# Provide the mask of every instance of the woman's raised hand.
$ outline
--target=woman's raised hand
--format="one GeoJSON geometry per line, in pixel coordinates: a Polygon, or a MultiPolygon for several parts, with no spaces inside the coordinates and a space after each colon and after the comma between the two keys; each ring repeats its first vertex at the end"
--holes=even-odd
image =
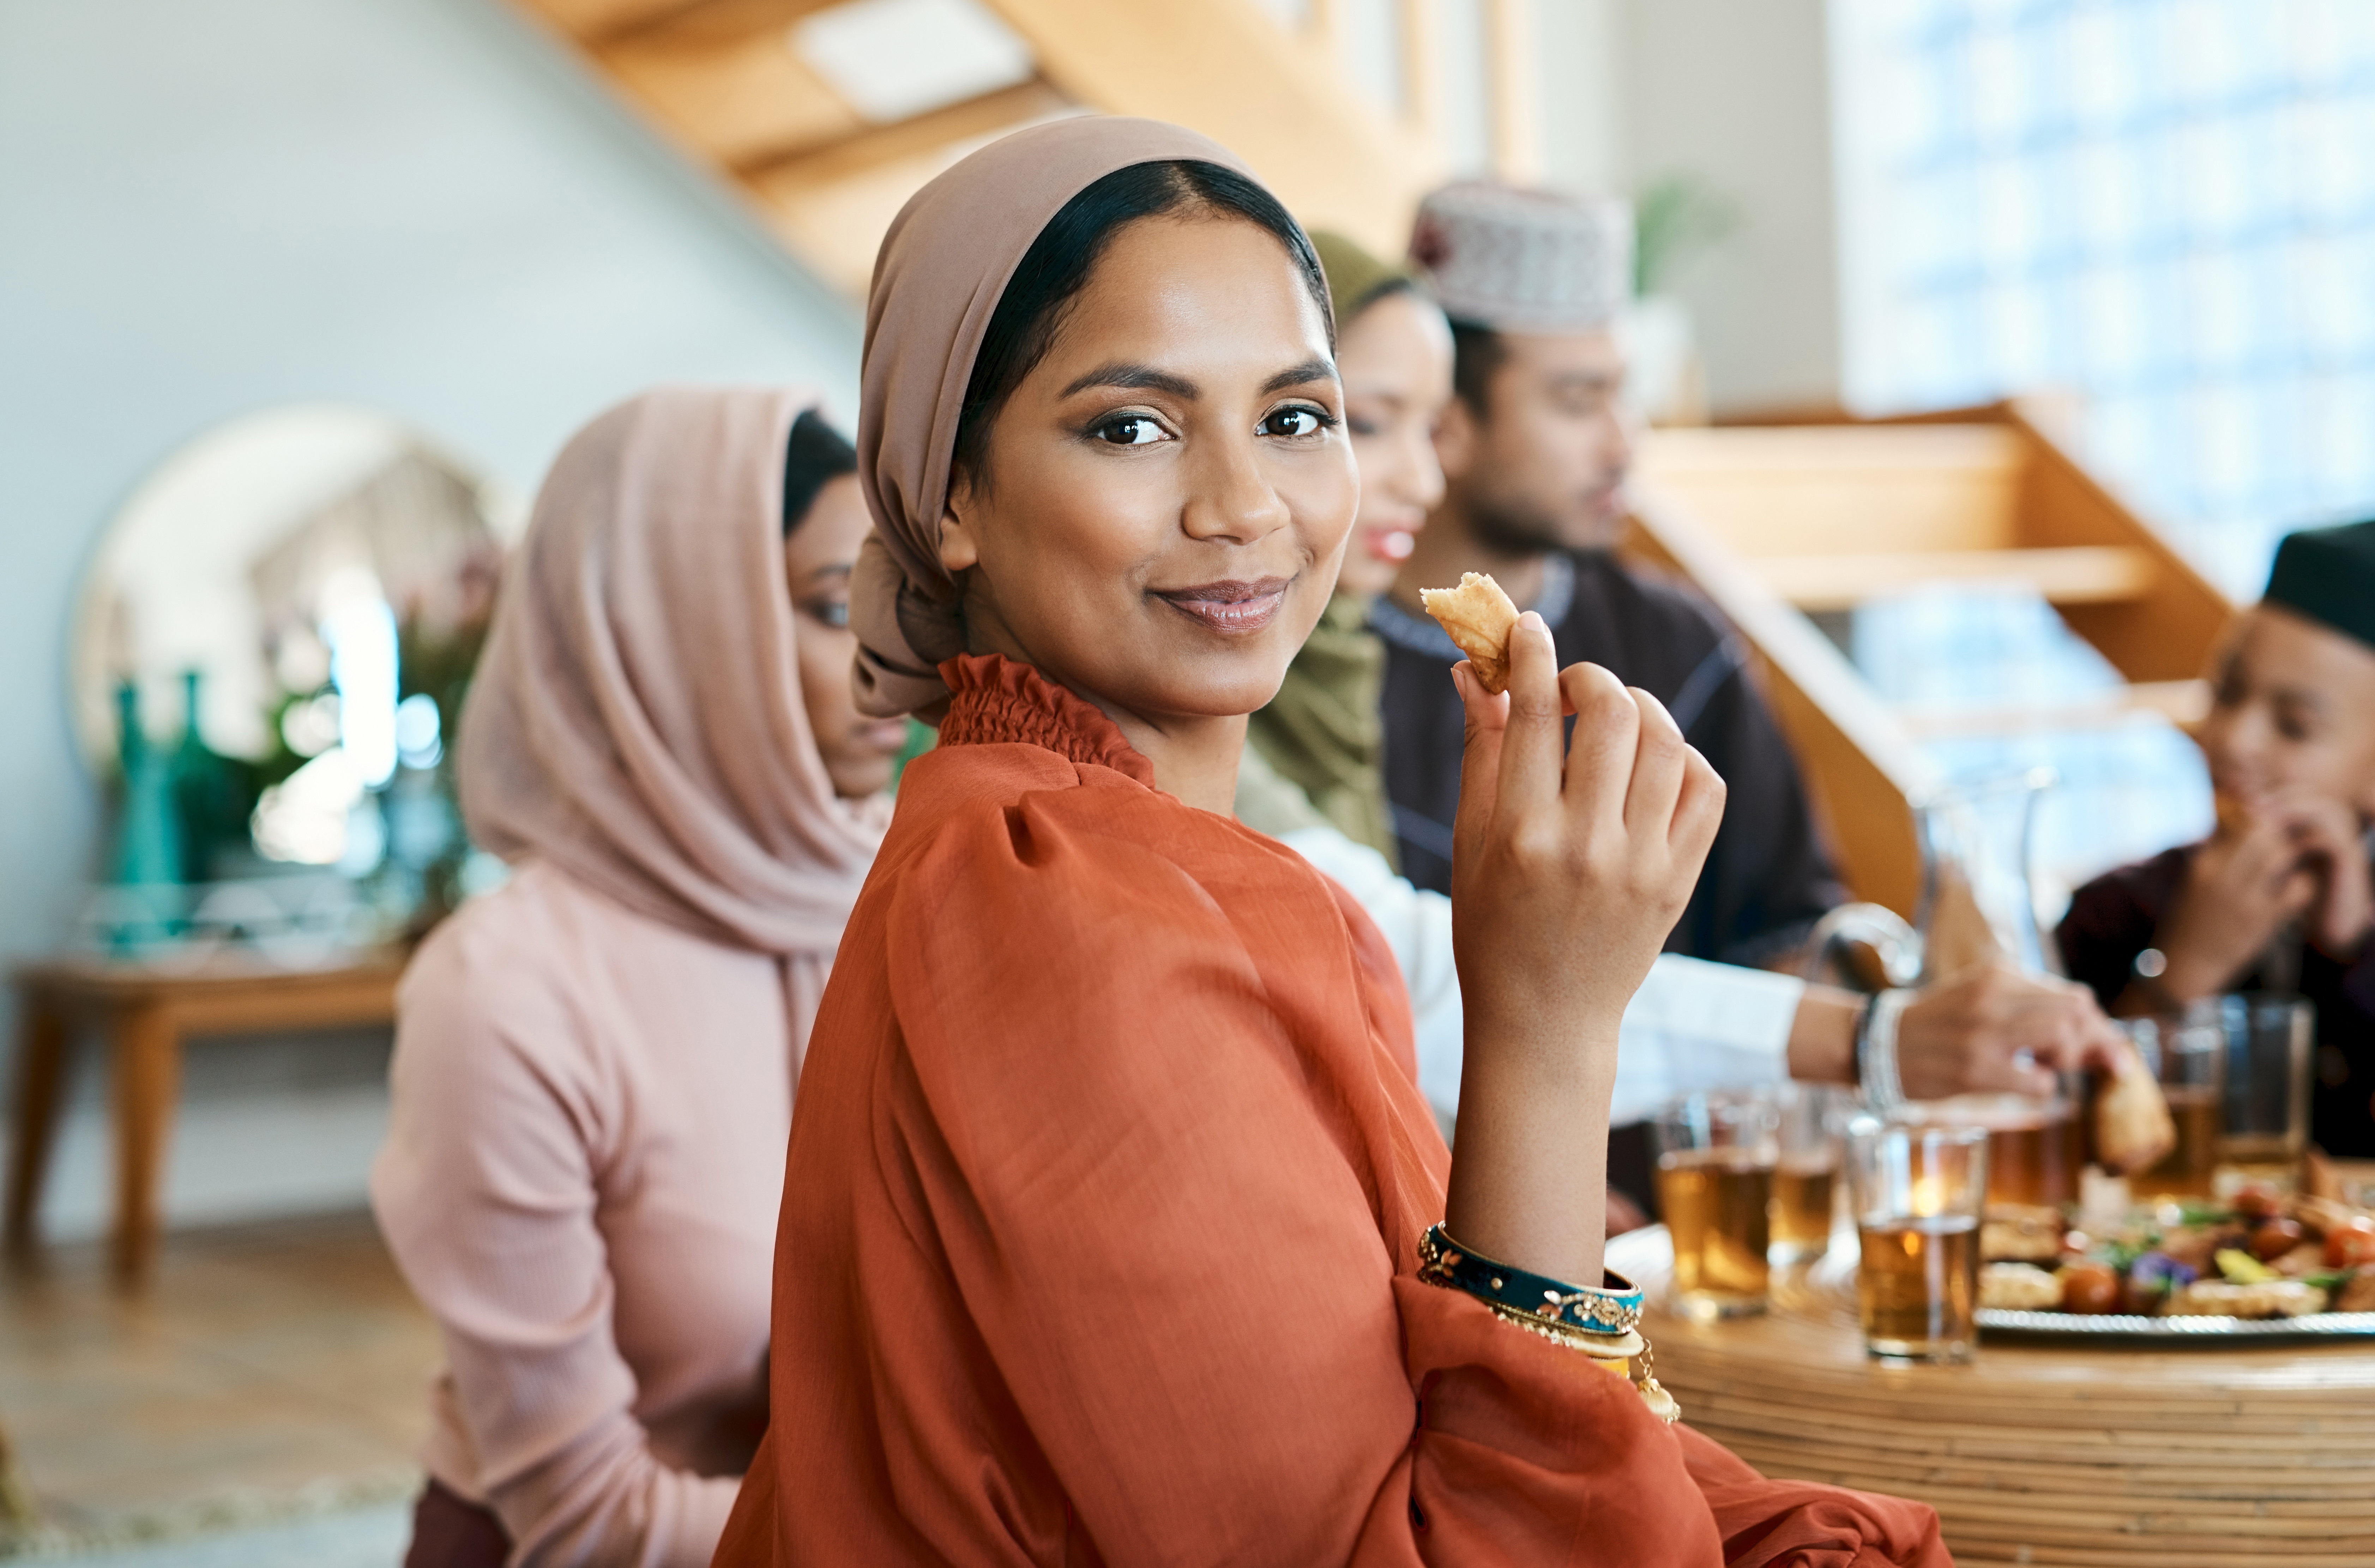
{"type": "Polygon", "coordinates": [[[1529,612],[1511,633],[1509,689],[1499,698],[1486,693],[1464,663],[1454,671],[1466,705],[1466,731],[1453,868],[1456,950],[1471,1020],[1480,1003],[1507,1043],[1567,1049],[1603,1036],[1612,1050],[1618,1021],[1689,899],[1720,819],[1726,786],[1681,733],[1658,700],[1588,663],[1557,670],[1552,639],[1541,618],[1529,612]],[[1577,715],[1571,746],[1563,741],[1564,716],[1577,715]]]}
{"type": "Polygon", "coordinates": [[[1540,616],[1528,612],[1510,634],[1507,691],[1490,696],[1465,663],[1455,668],[1468,719],[1453,866],[1454,942],[1465,1012],[1464,1082],[1446,1227],[1476,1252],[1558,1278],[1597,1283],[1602,1238],[1607,1116],[1622,1014],[1688,901],[1720,819],[1725,786],[1657,701],[1590,664],[1557,670],[1553,639],[1540,616]],[[1562,739],[1564,716],[1577,715],[1571,745],[1562,739]]]}

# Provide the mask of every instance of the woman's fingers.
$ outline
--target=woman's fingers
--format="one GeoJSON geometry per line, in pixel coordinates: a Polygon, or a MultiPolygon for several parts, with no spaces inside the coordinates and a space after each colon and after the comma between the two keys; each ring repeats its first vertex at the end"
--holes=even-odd
{"type": "Polygon", "coordinates": [[[1623,830],[1643,718],[1632,695],[1609,670],[1585,662],[1569,666],[1559,674],[1559,685],[1577,719],[1567,748],[1563,793],[1567,808],[1580,821],[1613,831],[1623,830]]]}
{"type": "Polygon", "coordinates": [[[1669,830],[1668,843],[1678,863],[1689,866],[1694,884],[1719,828],[1728,795],[1728,785],[1700,752],[1685,744],[1683,784],[1669,830]]]}
{"type": "Polygon", "coordinates": [[[1500,743],[1496,786],[1492,795],[1496,813],[1514,818],[1556,800],[1560,791],[1564,711],[1554,643],[1541,616],[1530,611],[1521,616],[1507,641],[1510,669],[1506,691],[1507,713],[1500,743]]]}
{"type": "Polygon", "coordinates": [[[1660,843],[1667,842],[1684,780],[1687,746],[1666,708],[1655,696],[1640,688],[1630,688],[1627,691],[1637,710],[1637,741],[1630,784],[1624,807],[1624,820],[1628,833],[1651,836],[1660,843]]]}
{"type": "Polygon", "coordinates": [[[1455,864],[1474,863],[1494,818],[1508,701],[1507,696],[1487,692],[1468,660],[1453,666],[1452,675],[1464,707],[1464,732],[1460,785],[1455,810],[1454,833],[1455,864]]]}

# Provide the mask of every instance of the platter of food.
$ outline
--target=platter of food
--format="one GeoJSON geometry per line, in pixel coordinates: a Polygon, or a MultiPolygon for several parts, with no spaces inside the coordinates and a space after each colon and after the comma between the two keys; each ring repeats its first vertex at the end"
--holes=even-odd
{"type": "Polygon", "coordinates": [[[2125,1220],[2090,1233],[2069,1227],[2062,1210],[1991,1205],[1982,1231],[1977,1326],[1989,1338],[2141,1340],[2167,1346],[2375,1338],[2375,1213],[2333,1200],[2248,1185],[2226,1200],[2164,1198],[2132,1208],[2125,1220]]]}

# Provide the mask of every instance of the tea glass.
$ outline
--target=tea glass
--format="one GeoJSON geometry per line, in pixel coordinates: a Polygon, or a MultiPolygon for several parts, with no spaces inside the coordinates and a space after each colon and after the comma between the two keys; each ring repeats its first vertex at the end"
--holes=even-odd
{"type": "Polygon", "coordinates": [[[1773,1178],[1769,1257],[1777,1266],[1809,1262],[1826,1253],[1830,1244],[1839,1188],[1837,1175],[1841,1161],[1841,1130],[1846,1120],[1848,1099],[1843,1091],[1826,1086],[1785,1081],[1770,1091],[1778,1114],[1778,1161],[1773,1178]]]}
{"type": "Polygon", "coordinates": [[[1672,1297],[1677,1311],[1698,1321],[1765,1311],[1769,1280],[1770,1208],[1778,1155],[1778,1104],[1765,1092],[1707,1092],[1685,1096],[1662,1112],[1655,1123],[1658,1198],[1673,1246],[1672,1297]]]}
{"type": "Polygon", "coordinates": [[[2128,1020],[2122,1026],[2160,1083],[2177,1132],[2175,1146],[2160,1161],[2131,1177],[2131,1189],[2140,1197],[2163,1195],[2207,1197],[2212,1194],[2220,1151],[2224,1118],[2223,1082],[2228,1043],[2215,1005],[2190,1008],[2182,1018],[2149,1018],[2128,1020]]]}
{"type": "Polygon", "coordinates": [[[2226,996],[2198,1007],[2212,1011],[2224,1041],[2224,1118],[2218,1158],[2254,1175],[2290,1177],[2307,1148],[2310,1064],[2315,1016],[2310,1004],[2297,996],[2269,993],[2226,996]]]}
{"type": "Polygon", "coordinates": [[[1888,1123],[1862,1116],[1849,1129],[1848,1169],[1861,1250],[1857,1286],[1861,1324],[1871,1357],[1896,1362],[1946,1363],[1969,1361],[1975,1346],[1980,1228],[1987,1197],[1990,1133],[1984,1126],[1888,1123]]]}
{"type": "Polygon", "coordinates": [[[2085,1090],[2083,1073],[2060,1074],[2059,1092],[2044,1099],[2009,1093],[1976,1093],[1908,1104],[1893,1114],[1893,1119],[1911,1126],[1978,1128],[1987,1133],[1990,1143],[1987,1202],[2038,1208],[2057,1208],[2080,1198],[2081,1176],[2086,1163],[2086,1125],[2079,1112],[2085,1090]]]}

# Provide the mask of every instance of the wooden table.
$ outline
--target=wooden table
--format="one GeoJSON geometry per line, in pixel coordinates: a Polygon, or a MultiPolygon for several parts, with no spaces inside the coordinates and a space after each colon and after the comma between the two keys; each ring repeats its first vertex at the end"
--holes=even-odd
{"type": "Polygon", "coordinates": [[[47,962],[18,969],[14,976],[19,1006],[19,1079],[5,1224],[8,1250],[22,1256],[33,1245],[41,1190],[60,1114],[66,1055],[75,1024],[92,1023],[103,1031],[112,1045],[116,1181],[113,1262],[119,1279],[135,1286],[145,1278],[159,1233],[158,1189],[179,1087],[182,1046],[191,1036],[342,1027],[393,1021],[395,987],[407,955],[382,951],[340,968],[287,973],[238,958],[218,958],[190,972],[87,961],[47,962]]]}
{"type": "MultiPolygon", "coordinates": [[[[1913,1497],[1937,1507],[1957,1563],[2224,1568],[2276,1563],[2359,1568],[2375,1562],[2375,1341],[2241,1350],[2159,1350],[1984,1343],[1969,1366],[1889,1368],[1868,1360],[1837,1266],[1784,1283],[1768,1315],[1699,1326],[1653,1309],[1645,1323],[1660,1379],[1681,1402],[1684,1420],[1767,1473],[1913,1497]]],[[[1660,1229],[1612,1242],[1610,1266],[1632,1272],[1657,1298],[1670,1255],[1660,1229]]]]}

